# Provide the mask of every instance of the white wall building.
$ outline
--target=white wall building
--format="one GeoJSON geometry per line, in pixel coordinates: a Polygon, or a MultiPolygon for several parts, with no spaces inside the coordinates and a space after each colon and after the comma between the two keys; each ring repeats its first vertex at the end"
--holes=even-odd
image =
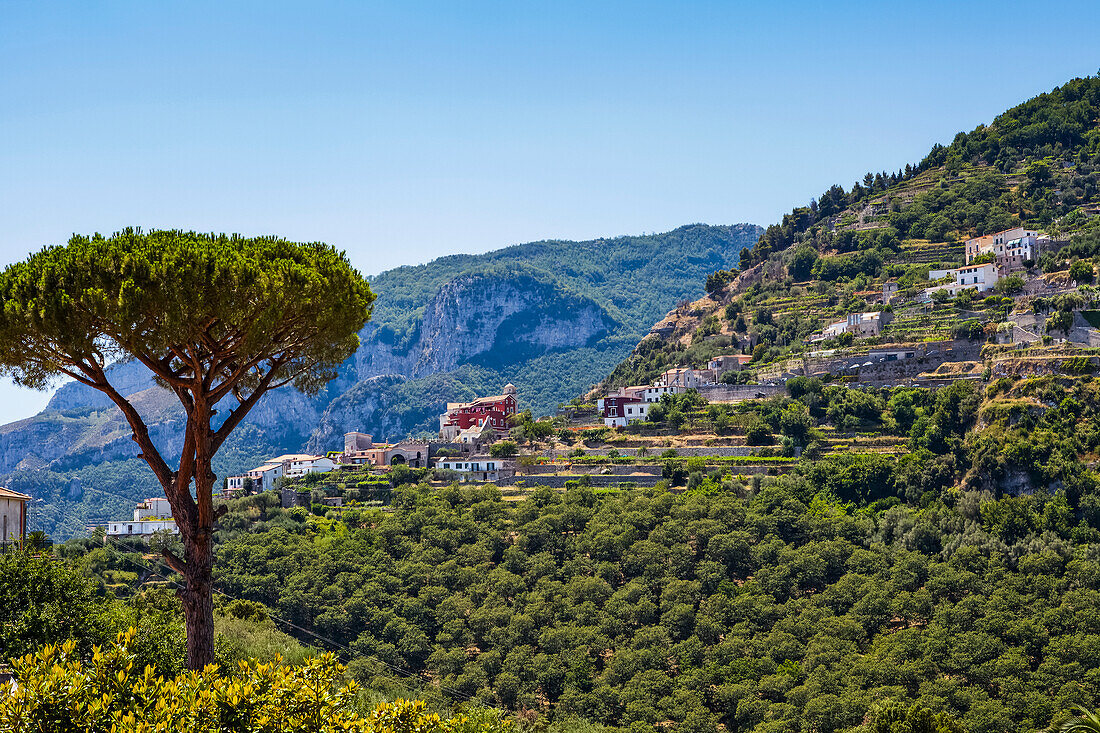
{"type": "Polygon", "coordinates": [[[7,545],[20,544],[25,540],[27,521],[27,503],[32,500],[30,496],[4,488],[0,486],[0,548],[7,545]]]}
{"type": "Polygon", "coordinates": [[[106,535],[110,537],[118,537],[122,538],[135,537],[147,538],[158,532],[169,532],[173,534],[180,533],[174,519],[143,519],[141,520],[134,520],[112,521],[108,523],[106,535]]]}
{"type": "Polygon", "coordinates": [[[1022,268],[1025,260],[1037,260],[1039,253],[1039,239],[1041,234],[1037,231],[1019,227],[971,239],[966,242],[965,253],[966,263],[970,264],[974,259],[987,254],[993,254],[1001,275],[1013,270],[1022,268]]]}
{"type": "Polygon", "coordinates": [[[311,473],[324,473],[334,470],[335,462],[328,457],[308,454],[287,454],[273,459],[271,463],[281,463],[283,467],[283,475],[287,477],[299,477],[311,473]]]}
{"type": "Polygon", "coordinates": [[[991,292],[999,279],[998,268],[995,263],[984,263],[979,265],[970,265],[955,269],[930,271],[929,280],[936,280],[948,277],[952,278],[953,282],[927,288],[924,292],[924,300],[929,302],[936,291],[946,291],[952,298],[964,289],[974,289],[981,293],[991,292]]]}
{"type": "Polygon", "coordinates": [[[824,328],[819,338],[811,338],[810,341],[823,340],[835,338],[845,333],[850,333],[857,337],[871,337],[880,335],[882,329],[892,318],[891,313],[886,311],[848,314],[844,320],[831,323],[824,328]]]}
{"type": "Polygon", "coordinates": [[[136,506],[133,515],[133,520],[138,521],[149,519],[168,519],[172,518],[172,509],[166,497],[153,497],[145,500],[136,506]]]}
{"type": "MultiPolygon", "coordinates": [[[[654,403],[659,402],[662,397],[666,394],[674,395],[684,392],[684,388],[676,386],[652,386],[646,388],[644,395],[645,402],[650,403],[654,403]]],[[[598,408],[602,410],[602,405],[598,408]]]]}
{"type": "Polygon", "coordinates": [[[655,402],[647,402],[643,397],[614,394],[597,401],[597,406],[606,427],[624,427],[633,422],[646,421],[650,409],[654,406],[655,402]]]}
{"type": "Polygon", "coordinates": [[[227,477],[226,492],[235,493],[244,491],[246,479],[251,479],[253,491],[260,492],[274,489],[276,481],[282,477],[300,477],[310,473],[324,473],[334,470],[336,465],[334,461],[328,457],[309,454],[286,454],[272,459],[257,467],[241,475],[227,477]]]}
{"type": "Polygon", "coordinates": [[[501,478],[513,476],[515,472],[513,463],[505,460],[488,456],[473,456],[471,457],[450,457],[441,459],[437,464],[436,468],[454,471],[459,474],[459,480],[463,482],[470,481],[494,481],[501,478]]]}

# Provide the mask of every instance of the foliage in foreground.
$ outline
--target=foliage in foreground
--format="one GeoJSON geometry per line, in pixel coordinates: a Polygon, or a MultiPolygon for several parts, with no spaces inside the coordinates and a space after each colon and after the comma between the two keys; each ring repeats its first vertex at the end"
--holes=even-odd
{"type": "Polygon", "coordinates": [[[343,668],[331,654],[312,658],[298,667],[272,663],[241,662],[236,669],[223,674],[214,664],[199,672],[186,672],[165,679],[150,665],[139,672],[129,648],[136,632],[132,629],[119,635],[114,645],[95,648],[90,661],[82,662],[72,639],[59,646],[50,645],[12,662],[19,684],[10,695],[0,696],[0,730],[21,733],[36,731],[95,733],[121,731],[136,733],[183,731],[194,733],[334,733],[338,731],[402,733],[502,733],[512,726],[494,715],[460,716],[445,720],[427,710],[422,700],[383,703],[364,713],[357,710],[357,685],[342,682],[343,668]]]}

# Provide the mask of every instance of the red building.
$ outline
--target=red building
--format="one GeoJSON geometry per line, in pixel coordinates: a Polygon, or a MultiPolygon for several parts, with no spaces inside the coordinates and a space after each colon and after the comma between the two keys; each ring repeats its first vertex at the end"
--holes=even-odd
{"type": "Polygon", "coordinates": [[[507,433],[509,429],[509,418],[517,412],[516,388],[511,383],[504,387],[504,394],[479,398],[469,403],[448,403],[447,412],[440,416],[440,435],[443,441],[453,441],[461,431],[482,425],[487,421],[491,428],[500,433],[507,433]]]}
{"type": "Polygon", "coordinates": [[[643,421],[647,418],[648,410],[653,406],[645,401],[644,396],[613,394],[605,397],[597,401],[597,407],[603,417],[605,426],[610,427],[622,427],[637,421],[643,421]]]}

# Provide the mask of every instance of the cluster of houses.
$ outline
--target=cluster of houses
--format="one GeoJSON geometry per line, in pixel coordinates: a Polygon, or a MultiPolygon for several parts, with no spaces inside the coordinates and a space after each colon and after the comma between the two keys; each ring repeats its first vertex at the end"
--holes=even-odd
{"type": "Polygon", "coordinates": [[[946,291],[952,298],[967,289],[974,289],[980,294],[991,293],[999,280],[1014,272],[1024,270],[1027,263],[1037,260],[1042,244],[1051,240],[1037,231],[1018,227],[967,240],[965,247],[965,266],[958,268],[930,271],[929,279],[933,281],[942,280],[948,281],[923,290],[922,300],[929,303],[937,291],[946,291]]]}
{"type": "Polygon", "coordinates": [[[509,419],[517,412],[517,391],[515,385],[507,384],[500,395],[479,398],[469,403],[448,403],[446,411],[440,417],[440,439],[445,442],[471,442],[493,433],[506,436],[510,429],[509,419]]]}
{"type": "Polygon", "coordinates": [[[625,386],[597,400],[597,409],[606,427],[623,427],[633,422],[645,421],[652,406],[660,401],[665,394],[676,394],[700,387],[719,383],[726,372],[739,371],[751,361],[752,357],[744,354],[718,355],[710,359],[706,369],[679,367],[667,370],[651,385],[625,386]]]}
{"type": "Polygon", "coordinates": [[[323,455],[289,454],[273,458],[245,473],[227,478],[224,492],[227,497],[273,489],[281,478],[296,478],[315,473],[323,473],[355,466],[367,466],[382,469],[403,465],[412,468],[440,468],[457,472],[464,481],[467,477],[494,480],[515,471],[510,462],[488,456],[483,452],[494,442],[508,435],[511,429],[511,420],[518,410],[517,391],[514,385],[508,384],[499,395],[478,398],[469,403],[448,403],[446,411],[439,417],[440,431],[438,441],[407,440],[395,443],[376,443],[370,434],[355,432],[345,433],[344,450],[323,455]]]}
{"type": "Polygon", "coordinates": [[[991,255],[1001,277],[1005,276],[1012,271],[1024,269],[1026,261],[1034,261],[1038,259],[1040,243],[1050,239],[1037,231],[1027,230],[1023,226],[970,239],[965,244],[965,262],[969,265],[976,259],[991,255]]]}
{"type": "MultiPolygon", "coordinates": [[[[943,292],[951,298],[971,288],[981,295],[991,293],[1000,279],[1019,271],[1038,258],[1041,247],[1051,243],[1049,237],[1037,231],[1018,227],[966,240],[965,249],[965,265],[958,268],[931,270],[928,277],[935,284],[922,291],[921,300],[927,303],[933,300],[937,292],[943,292]]],[[[849,333],[858,338],[877,337],[893,315],[888,311],[854,313],[828,325],[808,339],[808,343],[817,343],[849,333]]],[[[886,280],[880,290],[861,291],[856,293],[870,303],[892,304],[901,299],[898,281],[886,280]]]]}
{"type": "MultiPolygon", "coordinates": [[[[437,468],[455,472],[459,481],[495,481],[515,475],[515,461],[493,457],[485,452],[492,443],[510,434],[510,419],[517,413],[517,390],[509,383],[500,395],[479,398],[469,403],[450,403],[440,419],[440,437],[435,441],[408,440],[395,443],[375,443],[371,434],[353,432],[345,433],[343,450],[330,452],[326,455],[288,454],[277,456],[248,471],[225,479],[223,497],[228,498],[273,490],[280,480],[362,466],[387,470],[399,465],[414,468],[437,468]]],[[[108,522],[105,528],[107,538],[149,538],[158,532],[179,533],[167,498],[148,498],[135,507],[132,518],[108,522]]],[[[26,531],[25,506],[30,497],[0,488],[0,545],[21,541],[26,531]]],[[[282,502],[285,507],[301,504],[300,493],[291,488],[283,491],[282,502]]],[[[325,503],[340,507],[342,497],[329,497],[325,503]]]]}

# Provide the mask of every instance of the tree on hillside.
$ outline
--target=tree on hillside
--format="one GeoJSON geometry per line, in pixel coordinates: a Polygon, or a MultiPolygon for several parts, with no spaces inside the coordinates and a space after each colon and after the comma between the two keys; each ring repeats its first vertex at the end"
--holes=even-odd
{"type": "Polygon", "coordinates": [[[187,582],[182,598],[188,634],[188,665],[196,670],[213,661],[213,483],[212,461],[219,448],[266,392],[289,383],[307,393],[315,393],[334,376],[334,370],[359,347],[357,333],[368,320],[374,295],[343,253],[321,243],[299,244],[280,239],[128,229],[107,238],[74,236],[66,246],[51,246],[0,272],[0,371],[26,386],[43,389],[54,379],[65,376],[104,393],[123,412],[142,456],[162,486],[181,533],[184,558],[164,550],[165,559],[187,582]],[[136,359],[182,402],[186,422],[178,466],[154,443],[142,415],[111,380],[110,364],[136,359]]]}

